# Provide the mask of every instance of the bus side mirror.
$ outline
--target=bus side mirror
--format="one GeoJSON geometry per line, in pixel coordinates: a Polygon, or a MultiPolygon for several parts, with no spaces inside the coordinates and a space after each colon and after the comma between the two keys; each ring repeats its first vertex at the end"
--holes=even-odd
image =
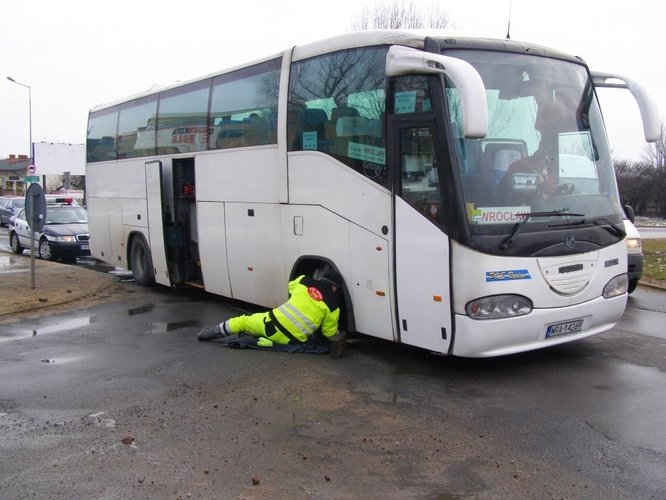
{"type": "Polygon", "coordinates": [[[486,90],[480,75],[472,65],[460,59],[401,46],[391,46],[388,52],[386,62],[386,73],[388,77],[415,74],[441,74],[446,76],[453,82],[459,95],[462,114],[463,133],[465,138],[483,138],[487,135],[488,125],[488,116],[486,90]]]}
{"type": "Polygon", "coordinates": [[[658,142],[661,138],[661,121],[660,114],[656,100],[652,96],[642,85],[628,78],[616,74],[599,72],[592,71],[591,74],[595,86],[601,88],[622,88],[627,89],[631,92],[639,107],[643,124],[645,140],[648,142],[658,142]]]}
{"type": "Polygon", "coordinates": [[[633,224],[635,220],[635,213],[633,207],[629,205],[625,205],[624,208],[625,213],[629,221],[633,224]]]}

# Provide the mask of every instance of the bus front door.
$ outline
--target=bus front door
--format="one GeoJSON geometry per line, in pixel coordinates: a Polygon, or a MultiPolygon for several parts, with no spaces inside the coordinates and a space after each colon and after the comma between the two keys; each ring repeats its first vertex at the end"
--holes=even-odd
{"type": "Polygon", "coordinates": [[[145,164],[146,190],[148,221],[149,249],[154,270],[154,278],[157,283],[170,286],[171,282],[167,265],[164,235],[163,204],[163,182],[162,161],[153,161],[145,164]]]}
{"type": "Polygon", "coordinates": [[[452,328],[450,301],[449,243],[447,235],[443,232],[442,193],[437,169],[439,153],[434,144],[435,121],[397,119],[391,126],[391,161],[395,173],[394,198],[396,281],[400,342],[442,353],[448,353],[452,328]]]}

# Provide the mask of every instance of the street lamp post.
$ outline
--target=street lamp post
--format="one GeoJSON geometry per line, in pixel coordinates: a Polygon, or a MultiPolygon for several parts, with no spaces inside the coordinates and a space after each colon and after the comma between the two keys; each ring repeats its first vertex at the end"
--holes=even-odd
{"type": "Polygon", "coordinates": [[[24,87],[28,89],[29,95],[29,135],[30,145],[29,150],[30,162],[34,162],[33,148],[32,135],[32,123],[31,100],[31,86],[21,83],[17,81],[11,76],[7,76],[8,80],[16,84],[24,87]]]}
{"type": "MultiPolygon", "coordinates": [[[[8,80],[16,84],[27,88],[29,93],[29,138],[30,142],[29,151],[29,161],[34,165],[34,155],[32,137],[32,122],[31,99],[31,86],[18,82],[12,76],[7,76],[8,80]]],[[[34,232],[32,229],[32,225],[30,225],[31,237],[30,241],[31,243],[30,247],[31,259],[31,289],[35,289],[35,272],[34,239],[34,232]]]]}

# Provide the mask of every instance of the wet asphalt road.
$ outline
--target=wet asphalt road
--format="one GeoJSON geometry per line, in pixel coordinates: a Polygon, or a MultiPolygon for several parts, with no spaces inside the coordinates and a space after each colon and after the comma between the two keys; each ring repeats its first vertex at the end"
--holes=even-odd
{"type": "Polygon", "coordinates": [[[572,344],[526,354],[488,360],[469,360],[437,357],[423,351],[362,337],[353,340],[341,360],[333,360],[324,355],[287,354],[223,348],[219,344],[198,342],[194,336],[200,327],[237,313],[240,307],[197,292],[176,292],[157,287],[126,301],[0,327],[0,489],[4,498],[474,498],[663,498],[666,491],[666,294],[639,288],[619,326],[611,332],[572,344]]]}

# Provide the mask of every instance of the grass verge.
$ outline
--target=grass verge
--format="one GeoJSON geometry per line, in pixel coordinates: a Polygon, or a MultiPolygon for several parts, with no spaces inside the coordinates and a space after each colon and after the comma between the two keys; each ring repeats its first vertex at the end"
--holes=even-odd
{"type": "Polygon", "coordinates": [[[666,239],[642,239],[642,248],[644,256],[643,276],[666,282],[666,239]]]}

